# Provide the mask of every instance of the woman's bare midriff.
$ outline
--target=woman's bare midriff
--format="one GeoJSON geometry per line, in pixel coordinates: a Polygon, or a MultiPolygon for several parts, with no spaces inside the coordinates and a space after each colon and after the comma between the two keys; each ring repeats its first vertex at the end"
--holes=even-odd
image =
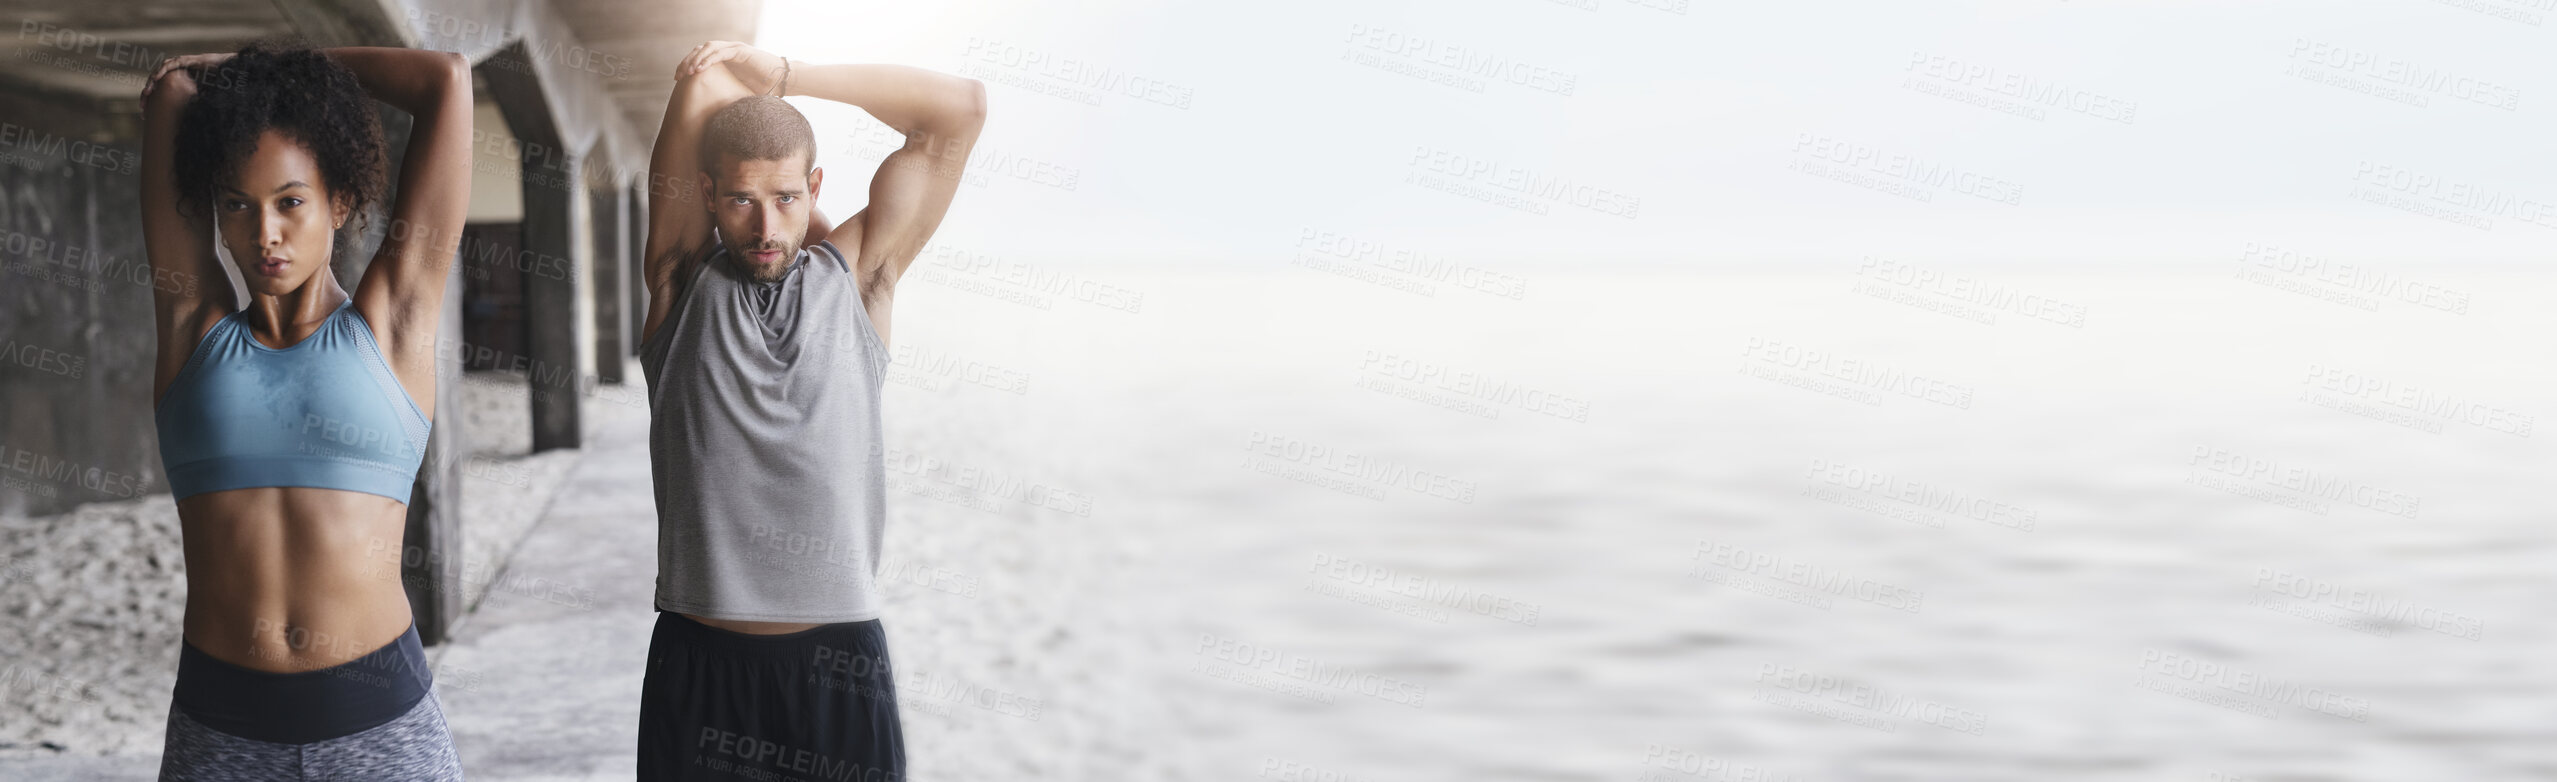
{"type": "Polygon", "coordinates": [[[343,664],[385,646],[404,634],[413,620],[402,578],[406,505],[390,498],[343,490],[293,487],[239,489],[196,495],[179,502],[188,587],[184,625],[185,640],[216,659],[250,669],[273,672],[307,671],[343,664]]]}

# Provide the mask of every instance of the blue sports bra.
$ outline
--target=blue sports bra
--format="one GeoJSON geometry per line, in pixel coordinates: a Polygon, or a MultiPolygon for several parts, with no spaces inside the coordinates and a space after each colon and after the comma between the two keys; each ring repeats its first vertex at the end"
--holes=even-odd
{"type": "Polygon", "coordinates": [[[407,502],[424,453],[430,424],[391,371],[366,323],[348,299],[310,336],[286,349],[271,348],[257,342],[239,311],[213,325],[174,380],[154,413],[161,453],[174,497],[181,500],[200,493],[255,487],[314,487],[364,492],[407,502]]]}

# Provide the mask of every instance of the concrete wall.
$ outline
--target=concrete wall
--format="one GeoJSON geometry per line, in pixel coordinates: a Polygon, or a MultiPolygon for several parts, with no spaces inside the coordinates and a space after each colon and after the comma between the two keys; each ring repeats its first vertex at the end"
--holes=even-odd
{"type": "Polygon", "coordinates": [[[68,509],[84,502],[127,499],[166,489],[149,412],[155,342],[152,332],[151,274],[138,228],[138,158],[133,147],[96,143],[77,124],[30,125],[78,107],[19,101],[0,117],[0,256],[0,371],[0,515],[39,515],[68,509]]]}

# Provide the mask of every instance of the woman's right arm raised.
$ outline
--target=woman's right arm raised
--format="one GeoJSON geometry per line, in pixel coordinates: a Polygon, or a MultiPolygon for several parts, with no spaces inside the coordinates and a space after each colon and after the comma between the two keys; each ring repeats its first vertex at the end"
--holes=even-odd
{"type": "Polygon", "coordinates": [[[180,116],[198,89],[183,59],[167,62],[146,84],[142,97],[144,127],[140,190],[145,243],[152,276],[157,352],[152,399],[157,403],[213,322],[237,308],[230,282],[216,255],[209,214],[186,215],[180,211],[181,197],[176,188],[173,157],[180,116]]]}

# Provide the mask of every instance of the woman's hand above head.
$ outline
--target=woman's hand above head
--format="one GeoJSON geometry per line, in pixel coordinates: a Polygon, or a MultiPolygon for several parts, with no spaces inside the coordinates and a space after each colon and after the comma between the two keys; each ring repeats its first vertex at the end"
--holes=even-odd
{"type": "Polygon", "coordinates": [[[146,102],[164,91],[172,91],[167,97],[182,98],[191,97],[197,89],[195,74],[198,70],[210,69],[233,57],[234,53],[225,52],[188,55],[165,59],[159,64],[150,78],[145,81],[142,97],[146,102]]]}

